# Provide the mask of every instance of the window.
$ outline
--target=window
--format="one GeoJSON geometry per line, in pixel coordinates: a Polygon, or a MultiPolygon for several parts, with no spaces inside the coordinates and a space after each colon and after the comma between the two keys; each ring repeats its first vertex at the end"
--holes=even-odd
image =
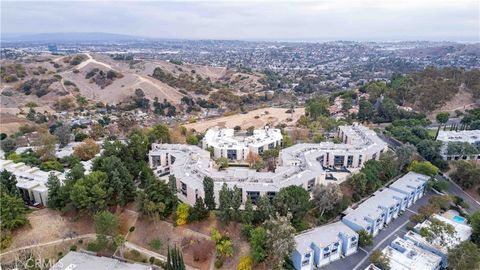
{"type": "Polygon", "coordinates": [[[342,156],[334,156],[334,166],[341,167],[344,165],[344,158],[346,157],[342,156]]]}
{"type": "Polygon", "coordinates": [[[315,179],[312,179],[308,181],[307,190],[309,192],[311,192],[313,189],[315,185],[315,179]]]}
{"type": "Polygon", "coordinates": [[[251,198],[252,204],[256,205],[258,199],[260,195],[260,192],[256,191],[247,191],[247,197],[251,198]]]}
{"type": "Polygon", "coordinates": [[[353,165],[353,156],[351,155],[349,155],[347,159],[347,167],[352,167],[353,165]]]}
{"type": "Polygon", "coordinates": [[[187,196],[187,185],[185,183],[181,182],[180,181],[181,185],[181,193],[185,196],[187,196]]]}
{"type": "Polygon", "coordinates": [[[160,156],[152,156],[152,167],[156,167],[161,165],[161,161],[160,156]]]}

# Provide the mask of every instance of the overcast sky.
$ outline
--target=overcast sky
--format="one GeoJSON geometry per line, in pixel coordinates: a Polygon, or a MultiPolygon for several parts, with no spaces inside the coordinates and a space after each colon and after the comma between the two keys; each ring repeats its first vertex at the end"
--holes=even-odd
{"type": "Polygon", "coordinates": [[[479,41],[480,25],[480,0],[331,0],[309,1],[168,1],[121,1],[117,2],[103,1],[7,1],[1,0],[1,33],[94,32],[105,32],[157,38],[212,39],[273,40],[306,40],[310,41],[341,40],[432,40],[479,41]]]}

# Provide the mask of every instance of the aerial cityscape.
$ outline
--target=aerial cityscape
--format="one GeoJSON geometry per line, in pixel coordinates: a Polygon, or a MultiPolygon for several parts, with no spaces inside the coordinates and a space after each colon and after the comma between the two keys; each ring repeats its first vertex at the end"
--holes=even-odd
{"type": "Polygon", "coordinates": [[[476,0],[423,0],[225,1],[9,1],[1,1],[0,64],[0,269],[31,270],[216,270],[282,270],[480,270],[480,2],[476,0]]]}

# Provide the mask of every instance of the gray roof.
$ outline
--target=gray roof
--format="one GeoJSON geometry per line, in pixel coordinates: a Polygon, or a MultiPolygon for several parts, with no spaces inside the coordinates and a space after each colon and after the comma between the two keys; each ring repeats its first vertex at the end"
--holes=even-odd
{"type": "Polygon", "coordinates": [[[422,185],[429,180],[430,177],[425,175],[414,172],[410,172],[405,175],[390,185],[390,188],[395,188],[399,190],[401,190],[405,192],[409,192],[414,191],[417,187],[422,185]]]}
{"type": "Polygon", "coordinates": [[[336,242],[340,241],[339,233],[344,233],[347,237],[356,236],[357,234],[356,232],[341,222],[339,221],[337,222],[318,227],[295,236],[296,246],[296,250],[303,254],[311,250],[310,246],[312,242],[321,248],[328,246],[336,242]]]}
{"type": "Polygon", "coordinates": [[[79,252],[71,251],[50,268],[50,270],[151,270],[152,266],[140,264],[134,263],[127,263],[116,259],[105,257],[101,257],[79,252]]]}

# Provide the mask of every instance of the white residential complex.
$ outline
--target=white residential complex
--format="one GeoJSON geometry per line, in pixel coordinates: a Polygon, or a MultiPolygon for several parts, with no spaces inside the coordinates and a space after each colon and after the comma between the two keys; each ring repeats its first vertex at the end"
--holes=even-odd
{"type": "Polygon", "coordinates": [[[230,160],[245,160],[250,152],[260,155],[266,150],[281,146],[283,137],[281,133],[280,129],[272,129],[267,127],[264,129],[258,129],[253,131],[253,135],[249,136],[235,136],[235,132],[234,129],[221,129],[217,127],[208,130],[202,140],[202,148],[204,149],[213,148],[213,158],[217,159],[221,157],[227,158],[230,160]]]}
{"type": "Polygon", "coordinates": [[[464,155],[460,153],[456,154],[449,154],[447,150],[448,144],[450,142],[465,142],[470,144],[479,150],[480,150],[480,130],[473,130],[451,131],[446,131],[440,130],[436,140],[443,142],[442,155],[445,160],[469,160],[471,159],[476,160],[480,160],[480,154],[474,155],[464,155]]]}
{"type": "MultiPolygon", "coordinates": [[[[196,146],[172,144],[153,144],[149,156],[149,164],[157,176],[162,177],[170,174],[176,176],[179,193],[179,198],[183,201],[193,205],[198,195],[204,198],[203,183],[204,177],[211,177],[214,181],[214,193],[218,201],[218,194],[224,182],[232,189],[235,185],[242,190],[242,198],[245,202],[248,196],[254,204],[260,195],[274,196],[281,188],[293,185],[301,186],[310,192],[316,184],[326,183],[327,172],[337,169],[341,169],[348,172],[349,168],[354,169],[362,167],[364,162],[371,159],[378,159],[381,153],[387,150],[387,145],[372,131],[361,125],[340,126],[338,134],[344,143],[336,144],[330,142],[315,144],[298,144],[281,150],[275,172],[258,172],[247,167],[230,167],[223,170],[218,170],[208,151],[196,146]]],[[[243,140],[235,139],[231,131],[214,129],[213,131],[206,131],[209,137],[202,142],[205,148],[213,147],[215,155],[237,160],[245,158],[249,151],[259,152],[281,145],[281,134],[274,129],[255,130],[253,137],[248,137],[243,140]],[[256,143],[244,143],[253,139],[256,143]],[[228,140],[232,144],[225,144],[228,140]]]]}

